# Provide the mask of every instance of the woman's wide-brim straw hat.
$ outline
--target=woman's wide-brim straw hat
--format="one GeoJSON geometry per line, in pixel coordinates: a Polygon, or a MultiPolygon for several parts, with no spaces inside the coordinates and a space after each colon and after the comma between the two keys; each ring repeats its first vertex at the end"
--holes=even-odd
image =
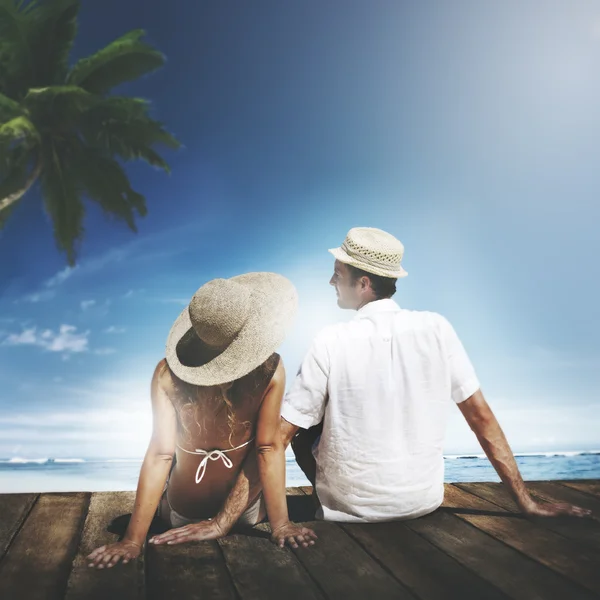
{"type": "Polygon", "coordinates": [[[248,374],[264,362],[283,342],[297,312],[298,300],[296,289],[288,279],[279,274],[267,272],[252,272],[226,279],[215,279],[208,282],[196,291],[189,304],[181,313],[172,326],[166,344],[166,359],[170,368],[178,378],[195,385],[208,386],[232,382],[248,374]],[[196,367],[182,362],[186,345],[207,350],[215,357],[196,367]]]}
{"type": "Polygon", "coordinates": [[[350,229],[341,247],[327,250],[339,261],[376,275],[392,278],[400,278],[409,275],[400,264],[404,254],[404,246],[399,240],[390,234],[380,229],[368,227],[358,227],[350,229]]]}

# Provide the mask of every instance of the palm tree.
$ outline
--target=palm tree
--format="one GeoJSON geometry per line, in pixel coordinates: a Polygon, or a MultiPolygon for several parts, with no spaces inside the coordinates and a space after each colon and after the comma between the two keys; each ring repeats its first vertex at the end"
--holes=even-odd
{"type": "Polygon", "coordinates": [[[149,102],[143,99],[109,94],[119,84],[133,80],[162,66],[166,60],[162,54],[141,40],[145,31],[134,30],[117,39],[101,50],[69,67],[68,59],[76,33],[80,0],[0,0],[0,229],[4,226],[15,206],[37,180],[40,184],[45,210],[52,221],[57,248],[66,253],[69,266],[75,266],[75,243],[83,235],[84,197],[98,203],[106,214],[125,221],[132,231],[137,232],[133,210],[143,217],[147,212],[144,196],[134,191],[119,161],[140,159],[169,173],[169,166],[153,148],[157,143],[176,149],[181,145],[160,123],[149,116],[149,102]]]}

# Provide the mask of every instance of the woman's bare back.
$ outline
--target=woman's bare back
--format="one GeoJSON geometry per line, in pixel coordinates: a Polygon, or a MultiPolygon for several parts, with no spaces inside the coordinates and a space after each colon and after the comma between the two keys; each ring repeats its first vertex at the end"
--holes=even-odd
{"type": "Polygon", "coordinates": [[[200,454],[192,454],[185,451],[193,452],[197,449],[208,451],[216,449],[227,450],[244,444],[254,437],[260,406],[266,390],[278,366],[281,357],[274,352],[263,364],[249,374],[234,382],[229,394],[233,406],[234,426],[232,432],[229,424],[228,409],[219,386],[201,387],[188,384],[180,380],[167,368],[164,373],[165,388],[177,414],[177,445],[174,464],[169,477],[168,500],[175,511],[189,518],[211,518],[219,511],[235,482],[245,457],[253,446],[253,442],[225,453],[231,468],[219,457],[207,460],[201,481],[196,484],[196,477],[200,463],[205,457],[200,454]]]}

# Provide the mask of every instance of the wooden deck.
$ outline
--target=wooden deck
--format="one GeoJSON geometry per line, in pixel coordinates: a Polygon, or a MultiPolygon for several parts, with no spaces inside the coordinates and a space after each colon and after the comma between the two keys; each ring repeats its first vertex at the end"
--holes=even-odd
{"type": "Polygon", "coordinates": [[[74,599],[204,599],[281,600],[344,599],[377,600],[392,599],[571,600],[600,598],[600,479],[553,482],[527,482],[528,490],[541,501],[568,502],[594,510],[594,518],[576,519],[529,520],[522,518],[501,483],[446,484],[445,504],[430,515],[410,521],[370,524],[343,524],[315,521],[310,488],[288,488],[288,503],[292,520],[309,523],[320,537],[313,548],[279,549],[268,540],[268,525],[262,524],[246,533],[233,535],[220,540],[172,546],[147,546],[138,560],[101,570],[89,568],[84,557],[98,546],[118,540],[126,528],[136,492],[0,494],[0,596],[1,600],[74,599]]]}

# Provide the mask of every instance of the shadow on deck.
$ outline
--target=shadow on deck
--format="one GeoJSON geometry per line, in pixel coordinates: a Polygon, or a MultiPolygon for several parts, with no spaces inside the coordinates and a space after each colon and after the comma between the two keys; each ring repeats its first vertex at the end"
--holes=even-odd
{"type": "MultiPolygon", "coordinates": [[[[471,599],[572,600],[600,598],[600,480],[527,482],[527,489],[541,502],[567,502],[591,509],[594,517],[532,520],[522,517],[501,483],[447,483],[444,504],[432,514],[414,520],[367,524],[350,524],[315,521],[310,488],[287,488],[290,519],[309,524],[320,538],[313,548],[279,549],[269,541],[269,526],[263,522],[247,532],[234,534],[219,540],[172,546],[147,546],[138,560],[101,570],[88,568],[85,558],[96,547],[119,540],[127,527],[136,492],[85,492],[0,495],[0,596],[2,600],[146,599],[155,600],[181,599],[271,599],[419,599],[424,600],[471,599]]],[[[164,530],[156,519],[148,536],[164,530]]]]}

